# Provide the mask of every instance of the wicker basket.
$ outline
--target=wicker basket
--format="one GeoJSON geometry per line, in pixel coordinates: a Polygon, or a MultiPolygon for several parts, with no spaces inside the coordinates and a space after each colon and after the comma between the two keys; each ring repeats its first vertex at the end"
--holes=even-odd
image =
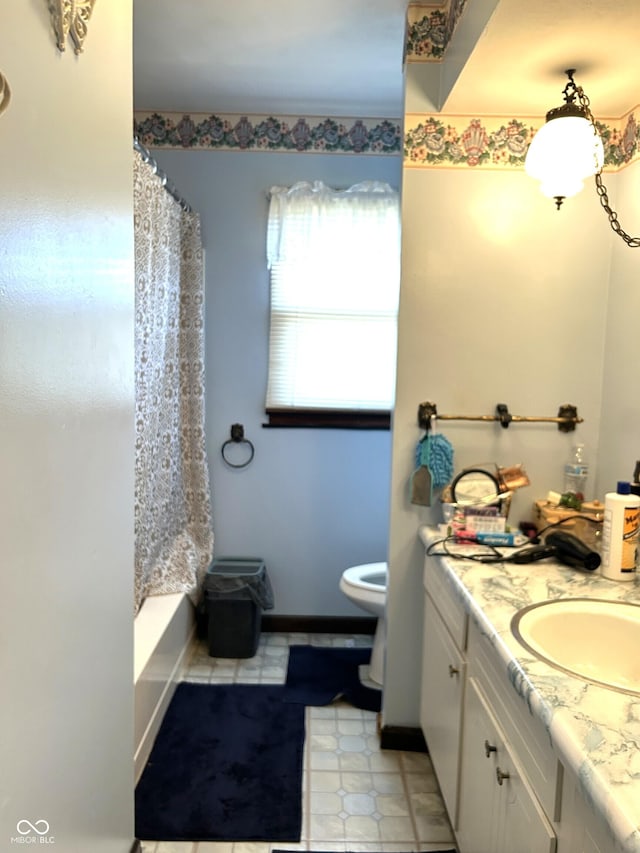
{"type": "Polygon", "coordinates": [[[558,506],[545,500],[537,500],[534,505],[534,521],[539,531],[550,525],[555,525],[559,523],[558,528],[574,535],[590,548],[599,552],[602,533],[602,523],[604,515],[604,504],[598,501],[585,502],[579,512],[568,508],[558,506]]]}

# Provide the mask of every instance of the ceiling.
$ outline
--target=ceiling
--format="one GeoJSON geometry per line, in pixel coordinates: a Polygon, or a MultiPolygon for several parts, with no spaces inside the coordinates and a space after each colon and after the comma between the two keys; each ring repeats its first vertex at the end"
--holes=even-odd
{"type": "MultiPolygon", "coordinates": [[[[241,0],[134,0],[134,108],[140,111],[400,118],[403,111],[403,54],[406,0],[241,0]]],[[[640,101],[639,0],[498,0],[496,8],[466,60],[442,109],[443,114],[536,116],[561,103],[565,68],[576,67],[576,82],[585,88],[596,118],[618,118],[640,101]]],[[[496,0],[468,0],[460,24],[483,3],[493,6],[496,0]]]]}

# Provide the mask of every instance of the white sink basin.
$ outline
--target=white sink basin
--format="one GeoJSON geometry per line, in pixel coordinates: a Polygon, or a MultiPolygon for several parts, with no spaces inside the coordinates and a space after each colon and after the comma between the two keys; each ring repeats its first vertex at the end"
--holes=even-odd
{"type": "Polygon", "coordinates": [[[512,618],[511,627],[513,635],[529,652],[550,665],[575,676],[624,692],[640,694],[640,604],[594,599],[573,598],[546,601],[523,608],[512,618]]]}

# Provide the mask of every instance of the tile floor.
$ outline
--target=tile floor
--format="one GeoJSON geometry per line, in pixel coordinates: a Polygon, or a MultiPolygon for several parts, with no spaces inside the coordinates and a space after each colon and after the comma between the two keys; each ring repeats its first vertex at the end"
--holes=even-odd
{"type": "MultiPolygon", "coordinates": [[[[329,706],[307,708],[303,787],[303,816],[302,837],[300,843],[212,842],[142,842],[143,853],[269,853],[273,849],[367,853],[404,853],[453,849],[455,844],[430,761],[426,754],[380,749],[377,733],[377,715],[339,701],[329,706]]],[[[371,644],[371,637],[321,634],[280,634],[262,632],[256,657],[240,660],[209,657],[206,642],[196,642],[184,679],[208,683],[285,683],[289,644],[365,646],[371,644]]],[[[366,667],[362,667],[361,678],[366,681],[366,667]]]]}

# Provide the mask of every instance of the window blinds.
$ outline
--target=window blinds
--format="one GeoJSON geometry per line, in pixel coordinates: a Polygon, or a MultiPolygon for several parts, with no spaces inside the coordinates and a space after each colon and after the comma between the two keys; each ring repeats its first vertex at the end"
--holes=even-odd
{"type": "Polygon", "coordinates": [[[290,408],[310,409],[387,410],[392,409],[395,383],[396,330],[400,269],[400,223],[398,194],[386,184],[371,181],[357,184],[344,191],[333,190],[320,183],[301,183],[289,188],[274,187],[271,191],[267,244],[271,291],[271,307],[267,409],[290,408]]]}

